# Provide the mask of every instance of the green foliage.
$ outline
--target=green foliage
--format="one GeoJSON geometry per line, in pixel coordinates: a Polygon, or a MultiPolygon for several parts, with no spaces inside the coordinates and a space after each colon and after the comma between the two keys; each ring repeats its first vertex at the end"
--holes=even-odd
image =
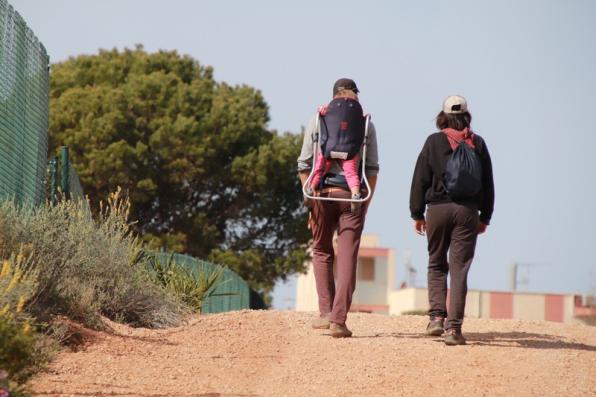
{"type": "Polygon", "coordinates": [[[4,375],[6,379],[0,379],[0,396],[3,390],[10,390],[11,392],[22,391],[22,386],[32,374],[32,369],[36,364],[35,351],[36,336],[31,330],[29,324],[16,321],[10,314],[0,312],[0,346],[0,375],[4,375]]]}
{"type": "Polygon", "coordinates": [[[132,201],[131,218],[139,221],[133,226],[151,247],[186,253],[201,258],[213,258],[229,266],[258,290],[269,291],[277,279],[303,269],[304,247],[308,237],[295,170],[295,160],[300,151],[301,137],[290,134],[278,134],[267,129],[268,108],[260,92],[248,86],[232,86],[214,81],[212,68],[201,65],[192,58],[165,51],[149,54],[140,46],[135,49],[100,51],[98,55],[80,56],[52,66],[50,108],[50,146],[68,145],[82,184],[93,208],[119,185],[124,188],[132,201]]]}
{"type": "Polygon", "coordinates": [[[0,269],[0,395],[3,388],[11,391],[11,395],[25,395],[27,392],[23,385],[38,369],[46,363],[49,358],[49,351],[43,342],[43,338],[34,332],[30,320],[25,311],[26,306],[35,291],[36,285],[36,273],[31,264],[31,260],[20,254],[3,261],[0,269]]]}
{"type": "Polygon", "coordinates": [[[197,312],[201,312],[203,303],[205,299],[211,296],[216,296],[229,295],[231,294],[219,294],[214,292],[217,286],[224,284],[228,280],[222,281],[223,269],[221,267],[214,271],[208,274],[200,269],[196,268],[190,269],[177,263],[173,258],[173,254],[166,262],[160,260],[157,256],[149,255],[146,262],[152,271],[153,276],[156,283],[163,286],[167,290],[189,306],[193,310],[197,312]]]}
{"type": "Polygon", "coordinates": [[[30,264],[38,274],[35,292],[29,305],[31,313],[44,322],[54,314],[61,314],[92,327],[101,327],[100,314],[138,326],[157,327],[179,324],[185,311],[183,306],[160,287],[154,284],[145,268],[131,266],[131,259],[140,248],[140,242],[131,234],[127,222],[128,204],[116,194],[109,197],[106,207],[102,206],[95,221],[86,210],[83,203],[63,201],[54,206],[47,205],[36,208],[18,207],[10,202],[0,203],[0,258],[10,257],[16,252],[30,258],[30,264]]]}
{"type": "Polygon", "coordinates": [[[12,310],[16,314],[22,314],[26,308],[26,305],[37,289],[37,272],[35,265],[31,256],[24,256],[23,253],[28,248],[21,246],[18,254],[13,253],[8,259],[3,260],[0,266],[0,310],[12,310]]]}

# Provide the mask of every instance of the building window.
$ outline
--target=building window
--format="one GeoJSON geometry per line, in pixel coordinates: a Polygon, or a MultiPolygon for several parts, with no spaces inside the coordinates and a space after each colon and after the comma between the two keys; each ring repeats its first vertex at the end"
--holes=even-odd
{"type": "Polygon", "coordinates": [[[375,265],[374,258],[370,258],[366,257],[367,258],[359,258],[359,280],[368,281],[374,281],[375,277],[375,265]]]}

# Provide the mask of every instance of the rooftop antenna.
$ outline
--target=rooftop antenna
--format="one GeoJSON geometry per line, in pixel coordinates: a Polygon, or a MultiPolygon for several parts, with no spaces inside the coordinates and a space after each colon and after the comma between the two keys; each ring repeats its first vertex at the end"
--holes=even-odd
{"type": "Polygon", "coordinates": [[[512,292],[518,291],[518,285],[529,285],[529,277],[520,278],[518,273],[520,267],[527,267],[525,268],[540,266],[545,266],[545,263],[524,263],[512,262],[510,269],[510,288],[512,292]]]}
{"type": "Polygon", "coordinates": [[[407,286],[410,287],[415,287],[417,270],[412,266],[412,254],[410,250],[405,250],[404,253],[404,261],[405,269],[407,276],[407,286]]]}

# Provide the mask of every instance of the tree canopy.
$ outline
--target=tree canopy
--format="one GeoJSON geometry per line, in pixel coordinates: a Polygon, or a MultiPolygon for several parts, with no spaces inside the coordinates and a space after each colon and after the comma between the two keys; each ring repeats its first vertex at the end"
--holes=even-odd
{"type": "Polygon", "coordinates": [[[84,189],[94,208],[120,185],[128,193],[132,203],[131,215],[137,231],[151,247],[186,253],[227,265],[237,272],[257,290],[269,292],[277,279],[302,270],[306,256],[304,245],[308,238],[294,162],[300,150],[301,136],[288,133],[282,134],[267,129],[268,107],[259,91],[246,85],[234,86],[214,80],[212,68],[204,66],[192,58],[173,51],[145,52],[141,45],[133,49],[101,51],[96,55],[81,55],[52,66],[50,98],[50,148],[67,144],[84,189]]]}

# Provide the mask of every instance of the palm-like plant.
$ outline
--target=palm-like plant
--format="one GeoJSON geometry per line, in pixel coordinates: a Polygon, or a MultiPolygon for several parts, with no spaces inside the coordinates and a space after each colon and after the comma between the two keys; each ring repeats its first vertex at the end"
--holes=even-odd
{"type": "Polygon", "coordinates": [[[144,253],[138,257],[145,261],[152,271],[154,281],[176,296],[193,310],[197,312],[201,312],[205,299],[215,296],[228,296],[237,295],[234,293],[216,293],[216,288],[230,281],[228,280],[221,280],[224,272],[224,268],[218,266],[215,271],[209,272],[198,267],[190,268],[176,262],[172,253],[165,262],[157,255],[144,253]]]}

